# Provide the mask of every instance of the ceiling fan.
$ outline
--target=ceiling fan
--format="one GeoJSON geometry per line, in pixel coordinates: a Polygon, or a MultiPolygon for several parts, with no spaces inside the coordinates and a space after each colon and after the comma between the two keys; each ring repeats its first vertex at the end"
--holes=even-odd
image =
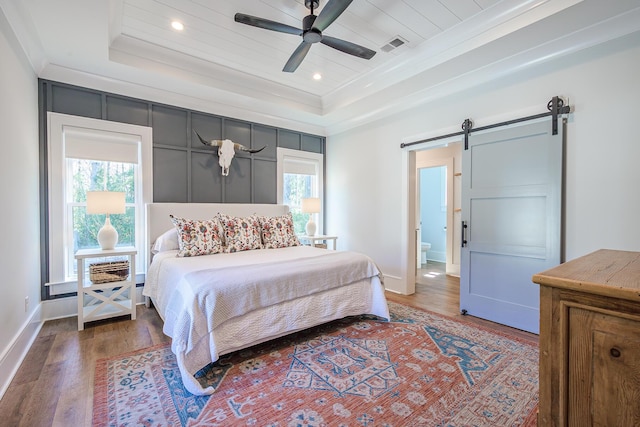
{"type": "Polygon", "coordinates": [[[338,50],[367,60],[372,58],[376,52],[360,45],[325,35],[321,33],[343,13],[353,0],[329,0],[318,16],[314,15],[314,11],[319,5],[319,0],[305,0],[304,3],[311,13],[302,19],[302,29],[277,22],[241,13],[235,13],[235,21],[244,24],[279,32],[302,36],[303,40],[293,53],[283,68],[283,72],[294,72],[304,59],[312,44],[319,42],[338,50]]]}

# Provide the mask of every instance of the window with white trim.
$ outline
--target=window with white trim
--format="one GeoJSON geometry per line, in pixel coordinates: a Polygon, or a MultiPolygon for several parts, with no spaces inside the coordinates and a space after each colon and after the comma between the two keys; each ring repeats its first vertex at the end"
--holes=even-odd
{"type": "Polygon", "coordinates": [[[87,215],[86,210],[86,191],[121,191],[125,193],[126,211],[121,215],[111,215],[111,222],[119,233],[118,246],[135,246],[138,250],[136,265],[138,274],[142,274],[146,265],[145,234],[145,204],[152,201],[152,128],[49,112],[48,117],[48,159],[49,163],[48,190],[49,218],[48,226],[49,246],[49,295],[57,295],[76,291],[77,270],[74,255],[78,249],[99,248],[96,236],[105,221],[105,215],[87,215]]]}
{"type": "MultiPolygon", "coordinates": [[[[324,206],[323,195],[323,154],[283,148],[277,148],[277,167],[278,187],[277,199],[278,203],[288,205],[294,221],[294,225],[296,234],[304,234],[309,215],[301,212],[301,202],[302,198],[317,197],[321,199],[321,206],[324,206]]],[[[319,235],[323,230],[323,211],[318,214],[314,214],[319,235]]]]}

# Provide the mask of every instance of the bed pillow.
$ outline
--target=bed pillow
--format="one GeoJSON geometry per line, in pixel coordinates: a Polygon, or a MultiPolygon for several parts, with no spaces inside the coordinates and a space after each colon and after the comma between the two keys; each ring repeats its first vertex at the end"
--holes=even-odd
{"type": "Polygon", "coordinates": [[[218,217],[222,225],[224,238],[226,244],[225,248],[225,252],[231,253],[236,252],[263,248],[260,233],[260,223],[257,215],[252,215],[245,217],[236,217],[223,214],[219,214],[218,217]]]}
{"type": "Polygon", "coordinates": [[[291,213],[290,212],[284,215],[273,217],[260,217],[261,235],[263,244],[265,249],[271,249],[295,246],[300,246],[300,242],[294,231],[294,226],[291,213]]]}
{"type": "Polygon", "coordinates": [[[166,251],[175,250],[179,250],[179,246],[178,235],[176,228],[172,228],[161,235],[155,241],[151,250],[153,254],[166,251]]]}
{"type": "Polygon", "coordinates": [[[217,218],[206,220],[194,220],[179,218],[170,215],[172,221],[177,231],[179,248],[177,257],[189,257],[220,253],[223,252],[223,245],[221,235],[221,226],[217,218]]]}

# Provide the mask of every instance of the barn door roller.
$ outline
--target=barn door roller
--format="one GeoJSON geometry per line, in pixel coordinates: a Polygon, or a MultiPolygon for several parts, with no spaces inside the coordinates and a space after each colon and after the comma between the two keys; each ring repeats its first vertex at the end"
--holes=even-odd
{"type": "Polygon", "coordinates": [[[515,119],[485,126],[477,128],[473,128],[473,124],[472,120],[468,118],[463,121],[462,126],[462,131],[439,136],[426,139],[409,143],[402,143],[399,147],[404,148],[413,145],[451,137],[464,135],[464,149],[468,150],[468,141],[470,133],[513,124],[545,117],[551,116],[552,120],[552,134],[557,136],[558,130],[558,117],[571,112],[571,107],[568,105],[565,106],[562,98],[555,96],[547,103],[547,112],[515,119]]]}

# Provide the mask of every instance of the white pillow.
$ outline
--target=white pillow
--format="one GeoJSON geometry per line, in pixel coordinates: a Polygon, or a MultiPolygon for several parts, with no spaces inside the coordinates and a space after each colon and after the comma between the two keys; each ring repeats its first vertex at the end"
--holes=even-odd
{"type": "Polygon", "coordinates": [[[173,250],[179,250],[178,234],[176,229],[172,228],[164,233],[156,239],[153,245],[151,252],[154,254],[161,252],[173,250]]]}

